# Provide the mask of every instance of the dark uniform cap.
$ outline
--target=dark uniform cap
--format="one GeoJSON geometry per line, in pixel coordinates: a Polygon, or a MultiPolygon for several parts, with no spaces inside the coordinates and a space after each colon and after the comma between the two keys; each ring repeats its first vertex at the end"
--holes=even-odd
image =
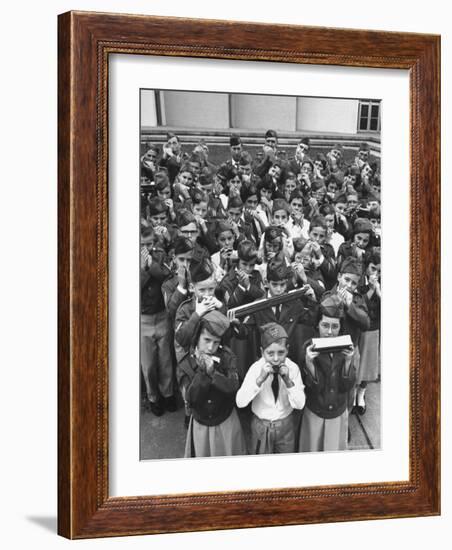
{"type": "Polygon", "coordinates": [[[292,274],[291,268],[287,266],[284,261],[281,261],[277,259],[272,259],[267,266],[267,281],[283,281],[289,279],[292,274]]]}
{"type": "Polygon", "coordinates": [[[308,239],[306,239],[303,237],[298,237],[293,239],[294,251],[295,252],[302,252],[304,248],[308,241],[308,239]]]}
{"type": "Polygon", "coordinates": [[[244,151],[243,151],[240,156],[239,163],[240,166],[247,166],[251,164],[252,163],[252,159],[250,154],[248,152],[244,151]]]}
{"type": "Polygon", "coordinates": [[[212,172],[208,169],[203,169],[200,175],[199,176],[199,183],[201,186],[213,184],[213,176],[212,172]]]}
{"type": "Polygon", "coordinates": [[[376,207],[370,209],[369,214],[369,219],[375,219],[380,220],[381,216],[381,210],[380,206],[376,206],[376,207]]]}
{"type": "Polygon", "coordinates": [[[245,202],[248,198],[253,196],[257,196],[257,187],[254,185],[243,185],[240,191],[240,196],[243,202],[245,202]]]}
{"type": "Polygon", "coordinates": [[[261,345],[264,350],[272,344],[277,341],[288,338],[288,334],[282,326],[274,322],[270,322],[260,327],[261,333],[261,345]]]}
{"type": "Polygon", "coordinates": [[[233,228],[230,222],[226,220],[218,220],[216,226],[215,230],[215,234],[218,235],[224,232],[229,231],[233,232],[233,228]]]}
{"type": "Polygon", "coordinates": [[[347,273],[354,274],[360,276],[362,275],[362,263],[355,258],[350,256],[345,259],[342,264],[340,269],[340,273],[342,274],[347,273]]]}
{"type": "Polygon", "coordinates": [[[210,278],[213,274],[213,270],[209,262],[205,261],[201,261],[199,264],[198,262],[194,263],[192,262],[190,266],[190,278],[192,283],[196,283],[204,281],[210,278]]]}
{"type": "Polygon", "coordinates": [[[240,197],[238,196],[234,196],[229,199],[227,208],[241,208],[243,207],[243,203],[240,197]]]}
{"type": "Polygon", "coordinates": [[[259,184],[259,188],[261,189],[263,188],[269,190],[274,191],[275,187],[275,185],[272,178],[269,174],[265,174],[260,183],[259,184]]]}
{"type": "Polygon", "coordinates": [[[167,209],[167,207],[164,201],[158,198],[152,198],[149,202],[149,215],[152,216],[158,215],[164,213],[166,213],[167,209]]]}
{"type": "Polygon", "coordinates": [[[225,164],[221,166],[220,167],[216,173],[217,177],[219,177],[221,180],[226,181],[229,177],[229,175],[231,171],[231,167],[225,164]]]}
{"type": "Polygon", "coordinates": [[[284,199],[276,199],[273,201],[272,210],[272,214],[279,210],[283,210],[287,212],[289,215],[290,211],[290,207],[284,199]]]}
{"type": "Polygon", "coordinates": [[[264,240],[268,242],[271,242],[283,236],[283,231],[281,227],[275,226],[269,226],[265,229],[264,236],[264,240]]]}
{"type": "Polygon", "coordinates": [[[169,175],[165,172],[158,171],[154,176],[154,180],[155,184],[157,190],[162,190],[169,186],[170,185],[168,176],[169,175]]]}
{"type": "Polygon", "coordinates": [[[334,198],[334,203],[347,203],[346,195],[344,193],[340,192],[338,192],[334,198]]]}
{"type": "Polygon", "coordinates": [[[344,315],[344,307],[342,302],[338,296],[333,294],[324,299],[320,304],[320,311],[321,315],[324,315],[328,317],[337,318],[342,318],[344,315]]]}
{"type": "Polygon", "coordinates": [[[378,192],[374,191],[370,191],[367,196],[367,201],[376,201],[380,202],[380,195],[378,192]]]}
{"type": "Polygon", "coordinates": [[[186,209],[182,209],[178,211],[177,216],[177,226],[180,228],[188,225],[191,223],[196,223],[196,219],[193,213],[190,211],[186,209]]]}
{"type": "Polygon", "coordinates": [[[188,239],[185,237],[180,236],[175,239],[174,244],[174,254],[177,255],[186,253],[192,251],[194,247],[192,242],[188,239]]]}
{"type": "Polygon", "coordinates": [[[233,134],[230,136],[229,143],[230,141],[230,146],[236,146],[241,144],[241,139],[239,135],[237,134],[233,134]]]}
{"type": "Polygon", "coordinates": [[[317,190],[322,188],[325,187],[325,183],[323,179],[314,179],[311,184],[311,190],[313,191],[317,191],[317,190]]]}
{"type": "Polygon", "coordinates": [[[201,322],[201,329],[205,328],[207,330],[213,335],[221,338],[225,333],[228,329],[230,325],[228,318],[223,314],[217,310],[212,310],[204,315],[201,322]]]}
{"type": "Polygon", "coordinates": [[[268,130],[267,130],[265,134],[265,138],[273,137],[277,139],[278,136],[277,135],[276,131],[270,129],[268,130]]]}
{"type": "Polygon", "coordinates": [[[353,231],[355,234],[360,233],[368,233],[372,232],[372,225],[370,221],[368,219],[364,218],[357,218],[354,223],[353,231]]]}
{"type": "Polygon", "coordinates": [[[249,240],[243,240],[239,245],[237,250],[239,259],[247,262],[251,262],[257,260],[258,252],[253,242],[249,240]]]}

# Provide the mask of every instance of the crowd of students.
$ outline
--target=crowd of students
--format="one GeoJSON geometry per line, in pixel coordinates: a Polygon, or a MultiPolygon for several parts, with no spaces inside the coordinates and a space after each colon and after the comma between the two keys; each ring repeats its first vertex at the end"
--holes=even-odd
{"type": "Polygon", "coordinates": [[[148,404],[154,416],[175,411],[183,398],[187,431],[185,456],[211,456],[347,449],[349,414],[366,414],[366,383],[379,379],[380,319],[380,186],[379,165],[371,156],[367,143],[363,143],[346,163],[343,149],[338,143],[325,153],[310,154],[310,139],[300,139],[292,158],[278,148],[277,132],[267,130],[261,150],[252,158],[239,134],[230,135],[230,156],[219,166],[210,162],[208,146],[201,140],[191,151],[183,151],[178,135],[170,134],[162,149],[149,145],[141,160],[141,366],[148,404]],[[318,353],[311,342],[313,337],[325,338],[347,334],[351,337],[352,345],[340,351],[318,353]],[[255,303],[247,315],[238,316],[236,308],[255,303]],[[277,301],[291,290],[298,290],[292,299],[277,301]],[[244,418],[250,427],[250,437],[244,437],[244,418]],[[294,409],[303,410],[301,415],[293,414],[294,409]]]}

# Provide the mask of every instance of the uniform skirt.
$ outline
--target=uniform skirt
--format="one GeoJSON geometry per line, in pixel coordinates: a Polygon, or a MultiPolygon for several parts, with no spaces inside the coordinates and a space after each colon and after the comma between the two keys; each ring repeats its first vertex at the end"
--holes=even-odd
{"type": "Polygon", "coordinates": [[[305,407],[303,413],[300,435],[299,448],[299,452],[333,451],[344,450],[347,448],[348,428],[348,410],[346,409],[340,416],[331,419],[327,419],[320,417],[305,407]]]}
{"type": "Polygon", "coordinates": [[[379,329],[361,333],[359,342],[360,358],[359,367],[357,377],[357,385],[363,381],[373,381],[377,379],[379,374],[380,354],[379,329]]]}
{"type": "Polygon", "coordinates": [[[212,426],[208,426],[201,424],[192,417],[191,417],[187,435],[185,451],[185,457],[201,457],[242,455],[246,454],[246,446],[242,427],[235,407],[229,417],[224,421],[218,425],[212,426]]]}

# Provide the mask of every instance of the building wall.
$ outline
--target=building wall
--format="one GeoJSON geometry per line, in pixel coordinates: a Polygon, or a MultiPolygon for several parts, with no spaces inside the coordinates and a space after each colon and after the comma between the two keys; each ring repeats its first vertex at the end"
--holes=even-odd
{"type": "Polygon", "coordinates": [[[163,91],[166,126],[201,128],[224,129],[229,128],[229,99],[228,94],[218,93],[163,91]]]}
{"type": "Polygon", "coordinates": [[[359,100],[351,99],[318,98],[300,97],[296,99],[298,103],[297,116],[297,127],[300,131],[319,132],[357,133],[357,123],[359,100]]]}
{"type": "MultiPolygon", "coordinates": [[[[231,128],[253,130],[265,130],[270,128],[285,132],[334,132],[346,134],[357,134],[359,100],[339,98],[316,98],[302,97],[193,92],[165,91],[161,93],[162,126],[197,129],[230,130],[231,128]]],[[[154,128],[157,124],[155,98],[154,91],[146,90],[142,92],[142,126],[154,128]]]]}
{"type": "Polygon", "coordinates": [[[296,97],[289,97],[262,95],[255,95],[233,94],[231,97],[231,115],[233,128],[241,128],[266,130],[270,128],[277,130],[295,131],[296,115],[296,97]]]}
{"type": "Polygon", "coordinates": [[[154,90],[141,90],[141,126],[157,126],[157,119],[155,99],[155,94],[154,90]]]}

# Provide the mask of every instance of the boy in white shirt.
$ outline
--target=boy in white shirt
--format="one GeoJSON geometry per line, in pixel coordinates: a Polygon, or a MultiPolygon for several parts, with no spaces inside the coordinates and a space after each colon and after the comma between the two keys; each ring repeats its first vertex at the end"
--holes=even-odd
{"type": "Polygon", "coordinates": [[[295,430],[293,414],[293,409],[303,409],[305,401],[304,385],[302,381],[299,367],[287,357],[288,353],[287,334],[284,328],[276,323],[272,322],[262,326],[261,345],[262,357],[250,367],[236,396],[236,403],[239,408],[244,408],[252,401],[251,407],[253,414],[251,425],[251,454],[288,453],[295,451],[295,430]]]}

